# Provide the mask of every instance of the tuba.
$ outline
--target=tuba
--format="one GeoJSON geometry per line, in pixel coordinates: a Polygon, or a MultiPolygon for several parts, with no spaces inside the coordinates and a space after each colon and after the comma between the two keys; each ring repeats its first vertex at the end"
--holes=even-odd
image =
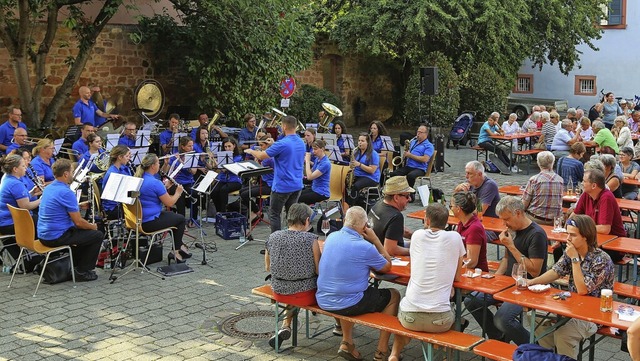
{"type": "Polygon", "coordinates": [[[207,129],[210,135],[212,132],[213,128],[216,124],[217,121],[226,116],[225,115],[225,114],[220,111],[220,110],[216,108],[215,110],[215,114],[212,117],[212,118],[209,122],[207,129]]]}
{"type": "Polygon", "coordinates": [[[341,117],[343,113],[340,109],[333,105],[329,103],[322,103],[322,106],[325,112],[324,118],[320,120],[320,122],[318,125],[318,131],[328,133],[330,132],[329,125],[335,117],[341,117]]]}
{"type": "Polygon", "coordinates": [[[283,118],[287,116],[284,112],[276,108],[271,108],[274,113],[274,114],[271,120],[266,124],[266,128],[275,128],[279,126],[281,127],[281,122],[283,118]]]}

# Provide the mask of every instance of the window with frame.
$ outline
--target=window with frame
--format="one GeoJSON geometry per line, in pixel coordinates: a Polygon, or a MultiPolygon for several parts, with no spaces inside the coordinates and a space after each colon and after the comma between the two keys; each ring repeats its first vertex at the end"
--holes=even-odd
{"type": "Polygon", "coordinates": [[[600,6],[603,12],[603,16],[600,23],[601,27],[608,29],[622,29],[626,28],[626,0],[612,0],[607,4],[600,6]]]}
{"type": "Polygon", "coordinates": [[[512,91],[514,93],[518,93],[533,94],[533,74],[518,74],[515,85],[512,91]]]}
{"type": "Polygon", "coordinates": [[[576,75],[575,80],[574,95],[594,96],[597,94],[597,90],[596,77],[594,76],[586,76],[576,75]]]}

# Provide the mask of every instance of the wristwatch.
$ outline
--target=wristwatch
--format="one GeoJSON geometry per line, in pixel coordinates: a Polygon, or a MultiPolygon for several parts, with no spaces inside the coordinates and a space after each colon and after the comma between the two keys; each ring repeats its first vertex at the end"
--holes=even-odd
{"type": "Polygon", "coordinates": [[[580,258],[578,257],[573,257],[572,259],[571,257],[571,262],[574,263],[580,263],[580,258]]]}

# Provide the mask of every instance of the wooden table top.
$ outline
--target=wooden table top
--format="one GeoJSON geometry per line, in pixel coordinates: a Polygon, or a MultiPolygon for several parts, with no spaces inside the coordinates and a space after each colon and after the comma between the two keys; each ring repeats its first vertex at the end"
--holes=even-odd
{"type": "Polygon", "coordinates": [[[517,133],[502,135],[493,135],[489,137],[493,139],[503,140],[507,140],[524,139],[528,137],[538,137],[542,135],[541,131],[536,131],[534,132],[527,132],[517,133]]]}
{"type": "Polygon", "coordinates": [[[603,249],[608,250],[640,255],[640,240],[635,238],[619,237],[605,243],[602,247],[603,249]]]}
{"type": "Polygon", "coordinates": [[[640,180],[633,178],[624,178],[623,180],[623,184],[633,185],[638,186],[640,186],[640,180]]]}
{"type": "Polygon", "coordinates": [[[500,193],[503,193],[509,195],[514,195],[514,196],[523,194],[524,188],[520,188],[522,187],[518,185],[505,185],[507,186],[502,186],[498,189],[500,193]]]}
{"type": "MultiPolygon", "coordinates": [[[[552,296],[562,290],[553,288],[541,293],[535,293],[528,290],[521,291],[521,294],[513,294],[514,286],[500,292],[496,293],[493,297],[498,300],[522,306],[527,308],[549,312],[566,317],[574,318],[591,322],[601,325],[619,328],[619,329],[624,330],[631,326],[631,322],[620,320],[615,310],[622,304],[629,306],[628,304],[615,301],[613,303],[613,308],[614,312],[604,312],[600,311],[600,298],[573,293],[565,300],[555,300],[552,296]]],[[[636,306],[632,306],[636,311],[640,311],[640,307],[636,306]]]]}

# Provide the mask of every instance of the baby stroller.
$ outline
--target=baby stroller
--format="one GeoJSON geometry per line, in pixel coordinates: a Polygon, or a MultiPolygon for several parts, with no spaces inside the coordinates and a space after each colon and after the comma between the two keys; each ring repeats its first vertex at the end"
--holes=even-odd
{"type": "Polygon", "coordinates": [[[451,130],[447,141],[446,148],[450,148],[450,143],[451,141],[457,150],[460,145],[465,146],[468,141],[470,141],[470,130],[472,126],[475,119],[475,112],[467,111],[458,116],[458,117],[455,121],[453,126],[451,130]]]}

